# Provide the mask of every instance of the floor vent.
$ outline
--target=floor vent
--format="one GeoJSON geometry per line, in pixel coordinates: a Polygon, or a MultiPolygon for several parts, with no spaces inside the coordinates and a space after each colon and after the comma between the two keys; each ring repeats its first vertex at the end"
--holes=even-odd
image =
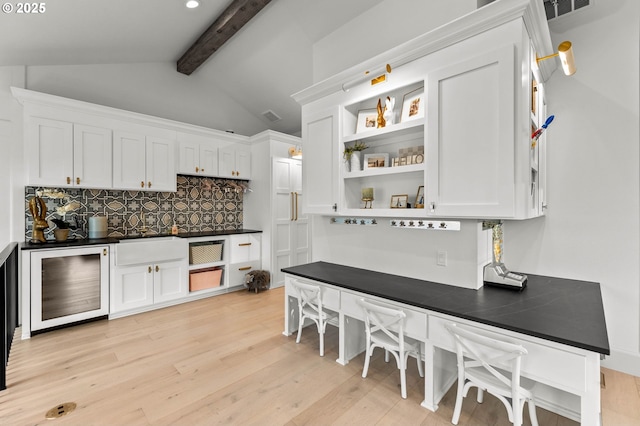
{"type": "Polygon", "coordinates": [[[551,20],[572,14],[572,13],[592,6],[595,0],[544,0],[544,4],[547,20],[551,20]]]}
{"type": "Polygon", "coordinates": [[[48,411],[45,415],[46,419],[54,419],[59,418],[75,410],[77,406],[77,404],[73,402],[67,402],[54,407],[48,411]]]}
{"type": "Polygon", "coordinates": [[[271,122],[275,122],[281,120],[282,118],[275,113],[275,112],[271,110],[268,110],[262,113],[262,114],[265,118],[271,122]]]}

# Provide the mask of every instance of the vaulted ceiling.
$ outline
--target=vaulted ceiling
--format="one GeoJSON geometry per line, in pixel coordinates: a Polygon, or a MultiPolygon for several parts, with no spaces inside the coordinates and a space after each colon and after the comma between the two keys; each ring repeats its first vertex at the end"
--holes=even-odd
{"type": "MultiPolygon", "coordinates": [[[[60,0],[53,2],[45,2],[46,10],[40,14],[3,13],[0,17],[0,66],[24,65],[29,66],[105,64],[176,63],[182,55],[230,4],[232,0],[201,0],[201,6],[195,9],[187,9],[183,0],[60,0]]],[[[267,128],[288,133],[296,133],[300,126],[300,108],[289,96],[312,84],[312,49],[314,43],[382,0],[273,0],[221,48],[192,74],[204,86],[217,86],[246,110],[252,120],[259,119],[267,128]],[[283,118],[272,123],[261,115],[270,109],[283,118]]]]}

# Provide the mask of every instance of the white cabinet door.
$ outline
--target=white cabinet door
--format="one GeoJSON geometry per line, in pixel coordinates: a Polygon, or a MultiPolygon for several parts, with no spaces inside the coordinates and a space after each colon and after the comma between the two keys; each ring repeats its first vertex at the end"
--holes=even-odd
{"type": "Polygon", "coordinates": [[[214,139],[202,136],[184,133],[178,133],[178,173],[190,175],[207,176],[216,176],[218,173],[218,147],[214,139]]]}
{"type": "Polygon", "coordinates": [[[300,160],[281,158],[275,158],[272,165],[273,199],[273,214],[272,287],[278,287],[284,285],[284,275],[281,271],[282,268],[308,263],[310,259],[309,243],[310,239],[309,217],[301,212],[302,200],[302,165],[300,160]]]}
{"type": "Polygon", "coordinates": [[[119,131],[115,131],[113,149],[113,185],[115,189],[130,190],[176,191],[177,184],[175,162],[175,146],[173,141],[156,137],[148,137],[144,135],[119,131]]]}
{"type": "Polygon", "coordinates": [[[302,178],[306,196],[303,201],[302,210],[305,214],[335,214],[338,197],[338,172],[337,165],[340,164],[340,159],[336,154],[338,143],[338,107],[319,112],[310,112],[305,105],[303,112],[302,138],[303,142],[303,159],[302,178]]]}
{"type": "Polygon", "coordinates": [[[206,176],[218,176],[218,150],[216,146],[212,144],[208,143],[202,143],[199,147],[199,165],[200,169],[199,171],[199,175],[206,176]]]}
{"type": "Polygon", "coordinates": [[[219,171],[218,175],[222,177],[227,177],[239,179],[250,179],[251,169],[251,154],[248,148],[232,146],[227,146],[219,150],[219,171]]]}
{"type": "Polygon", "coordinates": [[[136,265],[134,266],[116,267],[114,271],[114,286],[111,292],[110,313],[114,313],[127,310],[145,307],[153,304],[154,300],[154,289],[153,284],[154,272],[151,265],[136,265]]]}
{"type": "Polygon", "coordinates": [[[113,185],[115,189],[126,190],[142,190],[146,188],[146,141],[144,135],[130,133],[119,131],[114,131],[113,152],[113,185]]]}
{"type": "Polygon", "coordinates": [[[222,177],[235,177],[235,149],[228,147],[220,148],[219,153],[219,175],[222,177]]]}
{"type": "Polygon", "coordinates": [[[166,191],[175,192],[177,189],[177,183],[175,167],[175,147],[173,141],[156,137],[148,137],[146,139],[146,189],[156,191],[166,191]]]}
{"type": "Polygon", "coordinates": [[[426,174],[426,209],[428,214],[443,217],[507,218],[514,216],[515,167],[514,162],[514,110],[515,106],[514,57],[514,47],[510,45],[471,58],[429,73],[427,79],[427,107],[426,174]]]}
{"type": "Polygon", "coordinates": [[[153,285],[154,303],[157,303],[184,297],[188,294],[186,278],[188,274],[188,263],[185,259],[184,261],[166,262],[157,264],[153,266],[154,270],[154,281],[153,285]]]}
{"type": "Polygon", "coordinates": [[[200,152],[200,144],[189,140],[183,140],[180,134],[178,145],[179,157],[178,164],[179,162],[178,173],[191,175],[198,174],[200,170],[200,162],[199,158],[200,152]]]}
{"type": "Polygon", "coordinates": [[[112,134],[111,130],[102,128],[78,124],[74,124],[74,146],[73,150],[74,162],[74,174],[73,185],[86,188],[99,188],[106,189],[112,187],[112,134]]]}
{"type": "Polygon", "coordinates": [[[33,117],[28,117],[25,123],[25,136],[27,148],[28,178],[28,184],[35,186],[43,185],[48,186],[68,187],[72,186],[73,170],[73,127],[72,123],[33,117]]]}
{"type": "Polygon", "coordinates": [[[235,156],[236,170],[235,177],[242,179],[249,180],[251,176],[251,155],[250,151],[243,149],[238,149],[235,156]]]}

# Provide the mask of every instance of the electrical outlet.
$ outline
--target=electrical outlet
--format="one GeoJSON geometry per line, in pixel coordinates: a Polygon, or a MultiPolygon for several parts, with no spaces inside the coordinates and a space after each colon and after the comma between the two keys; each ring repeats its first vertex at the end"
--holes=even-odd
{"type": "Polygon", "coordinates": [[[447,252],[444,250],[438,250],[437,253],[437,265],[440,266],[447,266],[447,252]]]}

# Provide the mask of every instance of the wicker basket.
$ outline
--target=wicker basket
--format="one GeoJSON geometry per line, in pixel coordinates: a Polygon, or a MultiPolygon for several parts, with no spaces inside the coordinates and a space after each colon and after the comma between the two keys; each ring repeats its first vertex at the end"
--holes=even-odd
{"type": "Polygon", "coordinates": [[[211,263],[221,261],[223,254],[223,244],[220,242],[204,242],[202,243],[191,243],[189,246],[189,263],[193,265],[198,264],[211,263]]]}

